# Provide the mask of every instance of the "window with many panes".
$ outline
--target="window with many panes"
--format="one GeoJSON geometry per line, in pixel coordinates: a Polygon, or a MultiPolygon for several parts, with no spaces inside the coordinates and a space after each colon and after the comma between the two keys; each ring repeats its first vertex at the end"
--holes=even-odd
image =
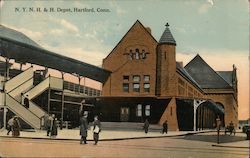
{"type": "Polygon", "coordinates": [[[137,106],[136,112],[136,116],[140,117],[141,115],[142,117],[142,106],[143,105],[139,104],[137,106]]]}
{"type": "Polygon", "coordinates": [[[139,82],[140,80],[140,76],[138,75],[134,75],[133,78],[134,83],[135,82],[139,82]]]}
{"type": "Polygon", "coordinates": [[[145,114],[146,116],[150,116],[150,105],[146,105],[145,108],[145,114]]]}
{"type": "Polygon", "coordinates": [[[129,81],[129,76],[125,75],[127,76],[123,76],[123,80],[125,81],[129,81]]]}
{"type": "Polygon", "coordinates": [[[150,84],[148,83],[144,83],[144,92],[150,92],[150,84]]]}
{"type": "Polygon", "coordinates": [[[129,92],[129,84],[127,83],[123,83],[123,92],[129,92]]]}
{"type": "Polygon", "coordinates": [[[136,92],[140,92],[140,84],[138,83],[133,83],[133,91],[136,92]]]}
{"type": "Polygon", "coordinates": [[[150,80],[150,76],[148,75],[144,75],[144,80],[145,82],[149,82],[150,80]]]}

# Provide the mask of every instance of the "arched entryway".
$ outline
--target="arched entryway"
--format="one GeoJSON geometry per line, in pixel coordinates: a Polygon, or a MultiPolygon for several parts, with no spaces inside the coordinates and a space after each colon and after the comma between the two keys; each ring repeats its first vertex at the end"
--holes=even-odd
{"type": "Polygon", "coordinates": [[[224,127],[224,109],[222,104],[220,105],[219,105],[211,100],[204,100],[204,101],[197,105],[196,106],[197,108],[195,114],[196,114],[195,119],[196,117],[196,123],[194,129],[199,130],[207,129],[211,129],[216,127],[216,118],[219,117],[221,121],[221,126],[224,127]]]}
{"type": "Polygon", "coordinates": [[[205,103],[201,103],[200,107],[199,105],[196,112],[196,130],[211,129],[215,127],[215,122],[217,115],[216,117],[216,112],[211,108],[209,107],[207,102],[203,102],[205,103]]]}

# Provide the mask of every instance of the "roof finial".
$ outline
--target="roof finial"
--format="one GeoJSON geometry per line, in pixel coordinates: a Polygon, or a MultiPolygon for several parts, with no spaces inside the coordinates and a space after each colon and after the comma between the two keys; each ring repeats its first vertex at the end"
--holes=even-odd
{"type": "Polygon", "coordinates": [[[168,27],[169,27],[169,24],[167,22],[165,26],[168,27]]]}

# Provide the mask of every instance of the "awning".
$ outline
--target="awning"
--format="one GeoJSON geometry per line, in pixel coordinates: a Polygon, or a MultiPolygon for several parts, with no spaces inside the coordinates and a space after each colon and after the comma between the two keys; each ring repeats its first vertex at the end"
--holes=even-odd
{"type": "Polygon", "coordinates": [[[214,110],[218,113],[220,114],[224,114],[224,110],[223,107],[222,107],[218,105],[212,100],[208,100],[205,102],[201,104],[204,104],[210,108],[214,110]]]}

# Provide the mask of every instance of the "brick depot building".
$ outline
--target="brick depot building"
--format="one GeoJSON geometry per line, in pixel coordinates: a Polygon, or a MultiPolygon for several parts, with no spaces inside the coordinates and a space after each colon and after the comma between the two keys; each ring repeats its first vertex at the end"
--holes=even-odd
{"type": "Polygon", "coordinates": [[[133,25],[111,52],[103,61],[103,68],[112,72],[103,86],[102,97],[96,100],[95,105],[102,115],[102,121],[108,121],[117,122],[121,121],[128,122],[142,122],[147,118],[151,124],[161,124],[168,119],[169,130],[193,130],[211,128],[215,126],[216,119],[219,115],[223,126],[227,125],[232,121],[236,126],[238,122],[237,80],[235,65],[232,71],[215,71],[198,55],[193,58],[185,67],[182,63],[176,62],[176,42],[172,35],[168,23],[159,41],[152,36],[150,28],[145,27],[138,21],[133,25]]]}

